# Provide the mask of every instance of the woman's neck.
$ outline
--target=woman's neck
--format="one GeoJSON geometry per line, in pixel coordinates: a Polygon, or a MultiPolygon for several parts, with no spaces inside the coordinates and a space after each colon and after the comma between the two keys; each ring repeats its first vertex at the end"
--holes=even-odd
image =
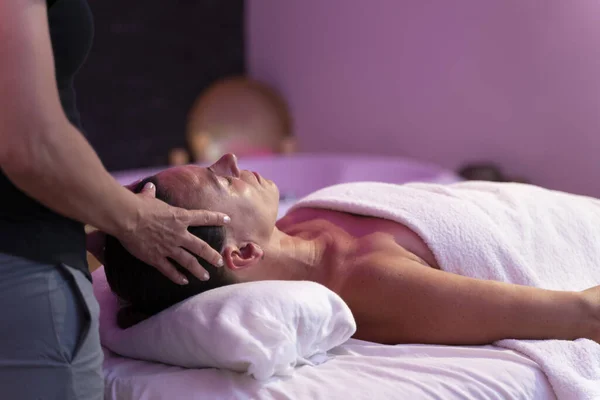
{"type": "Polygon", "coordinates": [[[333,241],[330,235],[325,234],[307,238],[289,235],[275,228],[268,246],[265,250],[265,256],[259,267],[261,274],[267,276],[260,279],[295,280],[308,280],[318,282],[323,280],[325,272],[323,267],[327,251],[332,246],[333,241]]]}

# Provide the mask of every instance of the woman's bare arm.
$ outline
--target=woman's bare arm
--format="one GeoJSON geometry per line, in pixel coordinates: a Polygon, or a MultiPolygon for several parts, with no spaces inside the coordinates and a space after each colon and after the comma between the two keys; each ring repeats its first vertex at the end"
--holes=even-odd
{"type": "Polygon", "coordinates": [[[354,313],[358,326],[355,338],[384,343],[426,343],[464,345],[488,344],[501,339],[575,339],[592,335],[591,325],[593,320],[590,305],[580,293],[547,290],[492,281],[473,279],[425,267],[411,260],[403,260],[400,264],[391,257],[376,255],[371,257],[353,271],[343,295],[354,313]]]}
{"type": "Polygon", "coordinates": [[[54,74],[54,65],[48,25],[45,0],[0,1],[0,166],[5,174],[17,187],[49,208],[63,215],[92,225],[119,238],[134,255],[157,268],[174,281],[181,282],[184,278],[168,261],[168,256],[201,278],[206,272],[192,255],[185,251],[183,247],[215,264],[222,259],[219,254],[186,230],[188,225],[222,225],[223,214],[176,209],[152,198],[152,193],[139,197],[119,185],[104,168],[96,154],[81,134],[67,119],[61,107],[54,74]]]}

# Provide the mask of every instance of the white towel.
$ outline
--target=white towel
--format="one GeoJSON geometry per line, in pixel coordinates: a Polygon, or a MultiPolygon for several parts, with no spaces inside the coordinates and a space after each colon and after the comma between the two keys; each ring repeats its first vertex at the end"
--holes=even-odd
{"type": "MultiPolygon", "coordinates": [[[[502,184],[486,182],[464,182],[447,186],[421,183],[401,185],[367,182],[335,185],[316,192],[299,201],[292,209],[307,207],[322,208],[393,220],[409,227],[426,242],[443,270],[469,277],[495,280],[556,290],[580,291],[600,284],[600,200],[558,192],[524,184],[502,184]]],[[[535,361],[542,367],[559,399],[600,399],[600,345],[586,338],[574,341],[550,340],[546,341],[502,340],[495,345],[521,352],[535,361]]]]}

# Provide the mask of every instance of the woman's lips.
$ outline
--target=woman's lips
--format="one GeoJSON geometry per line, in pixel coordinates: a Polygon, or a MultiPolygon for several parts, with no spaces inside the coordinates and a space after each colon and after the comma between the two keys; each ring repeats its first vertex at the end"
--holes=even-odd
{"type": "Polygon", "coordinates": [[[261,184],[261,179],[260,174],[256,173],[258,172],[252,171],[252,173],[256,178],[259,184],[260,182],[261,184]]]}

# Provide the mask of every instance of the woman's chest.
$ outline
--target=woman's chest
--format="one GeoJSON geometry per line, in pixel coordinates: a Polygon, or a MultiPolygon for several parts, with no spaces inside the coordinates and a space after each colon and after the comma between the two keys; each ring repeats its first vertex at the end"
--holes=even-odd
{"type": "Polygon", "coordinates": [[[289,234],[299,234],[309,238],[316,235],[327,234],[331,236],[333,240],[341,243],[340,248],[353,248],[356,255],[363,255],[377,252],[381,252],[390,255],[404,256],[415,259],[423,264],[440,269],[433,254],[423,240],[415,233],[405,226],[395,222],[378,218],[367,217],[346,213],[320,209],[305,208],[296,210],[278,222],[278,228],[289,234]],[[343,246],[348,242],[352,242],[354,246],[343,246]]]}

